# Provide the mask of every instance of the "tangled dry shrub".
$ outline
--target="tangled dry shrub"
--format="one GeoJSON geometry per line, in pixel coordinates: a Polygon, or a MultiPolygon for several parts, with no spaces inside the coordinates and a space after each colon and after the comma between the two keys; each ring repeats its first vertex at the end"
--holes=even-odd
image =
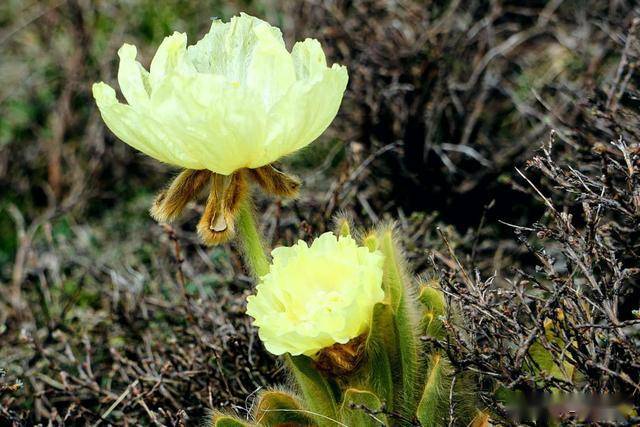
{"type": "Polygon", "coordinates": [[[501,219],[533,221],[541,212],[528,196],[512,188],[509,181],[513,166],[529,158],[551,124],[563,140],[581,137],[575,132],[590,106],[588,98],[603,79],[608,79],[616,72],[617,60],[634,13],[634,2],[590,0],[586,2],[538,1],[458,1],[312,0],[303,2],[284,2],[285,15],[291,17],[291,39],[312,35],[322,39],[323,46],[332,46],[330,57],[348,66],[350,73],[349,93],[336,126],[345,140],[359,143],[381,159],[373,163],[376,172],[359,185],[363,191],[373,182],[382,190],[370,201],[374,211],[389,210],[389,200],[407,210],[439,211],[444,219],[463,231],[476,226],[486,204],[496,198],[493,214],[501,219]]]}
{"type": "MultiPolygon", "coordinates": [[[[640,241],[639,237],[640,209],[637,151],[621,140],[612,145],[613,149],[590,164],[559,164],[552,158],[550,145],[530,162],[530,166],[543,174],[546,184],[541,190],[525,178],[548,208],[544,217],[531,227],[516,227],[516,236],[536,260],[534,268],[517,268],[505,287],[492,278],[482,281],[478,275],[464,273],[462,282],[444,274],[444,287],[460,319],[460,328],[453,327],[446,348],[461,370],[469,368],[511,390],[520,390],[530,397],[559,390],[565,393],[582,393],[588,396],[624,396],[628,403],[640,390],[640,320],[631,313],[638,308],[640,241]],[[572,195],[574,203],[556,204],[550,195],[544,193],[550,189],[572,195]]],[[[486,402],[504,414],[503,402],[496,401],[496,387],[485,395],[486,402]]]]}
{"type": "MultiPolygon", "coordinates": [[[[478,270],[471,274],[460,261],[455,269],[440,269],[443,287],[457,316],[449,319],[449,338],[443,344],[458,369],[476,371],[484,387],[483,398],[486,404],[502,415],[506,424],[515,422],[504,393],[506,389],[518,391],[531,400],[559,393],[566,397],[582,395],[590,406],[582,412],[568,405],[556,414],[568,424],[605,423],[593,400],[604,396],[627,404],[626,417],[608,420],[611,425],[638,425],[640,411],[637,396],[640,391],[640,279],[640,154],[638,96],[638,80],[633,74],[640,52],[635,33],[639,21],[633,21],[622,53],[618,71],[607,90],[595,90],[588,112],[580,118],[582,125],[571,148],[561,147],[554,131],[549,140],[527,164],[528,171],[517,170],[523,190],[542,203],[545,213],[531,226],[512,226],[517,239],[530,254],[532,262],[512,269],[512,278],[491,277],[483,281],[478,270]]],[[[549,417],[551,413],[542,411],[537,416],[549,417]]],[[[534,417],[519,421],[532,424],[534,417]]]]}
{"type": "Polygon", "coordinates": [[[133,425],[196,425],[213,409],[235,410],[242,414],[251,404],[254,392],[281,380],[279,365],[260,343],[244,311],[243,291],[249,281],[235,255],[222,248],[204,253],[196,235],[169,228],[149,227],[146,219],[133,219],[132,213],[146,209],[152,197],[145,197],[127,210],[119,209],[109,213],[106,221],[93,224],[76,224],[68,219],[63,231],[59,222],[45,222],[42,226],[50,238],[36,238],[30,243],[21,281],[22,292],[18,301],[6,300],[3,292],[0,305],[0,424],[19,426],[50,422],[54,425],[128,424],[133,425]]]}

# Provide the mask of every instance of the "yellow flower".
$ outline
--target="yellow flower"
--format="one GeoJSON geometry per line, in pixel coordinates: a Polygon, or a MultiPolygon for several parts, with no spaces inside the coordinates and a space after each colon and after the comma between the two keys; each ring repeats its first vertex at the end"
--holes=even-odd
{"type": "Polygon", "coordinates": [[[349,236],[336,237],[333,233],[326,233],[315,239],[310,248],[303,240],[291,247],[282,247],[272,250],[273,261],[269,273],[262,277],[257,287],[256,295],[248,297],[247,313],[255,319],[254,323],[259,329],[259,335],[269,352],[278,355],[286,353],[316,357],[319,351],[337,343],[344,344],[368,331],[370,327],[374,305],[383,301],[382,276],[383,257],[380,252],[361,247],[349,236]]]}
{"type": "Polygon", "coordinates": [[[266,165],[309,144],[327,128],[338,111],[348,79],[346,67],[335,64],[329,68],[319,42],[311,39],[296,43],[290,53],[286,50],[280,30],[257,18],[242,14],[227,23],[215,20],[208,34],[194,45],[187,47],[187,34],[175,32],[161,43],[148,71],[136,60],[136,46],[125,44],[119,49],[120,64],[117,81],[128,104],[118,102],[114,89],[104,83],[93,84],[93,93],[104,121],[114,134],[131,146],[160,161],[189,169],[208,170],[218,174],[228,175],[242,168],[257,168],[266,165]]]}
{"type": "Polygon", "coordinates": [[[335,64],[329,68],[319,41],[311,39],[296,43],[290,53],[286,50],[280,30],[257,18],[242,14],[226,23],[216,20],[202,40],[187,48],[186,34],[177,32],[163,40],[147,71],[136,59],[136,46],[125,44],[119,50],[120,63],[118,81],[127,104],[118,102],[114,89],[102,82],[93,85],[93,93],[104,121],[114,134],[131,146],[160,161],[184,168],[169,187],[158,195],[150,212],[158,222],[169,222],[178,217],[187,204],[209,188],[209,194],[197,231],[205,244],[214,245],[229,240],[234,234],[235,217],[248,193],[248,184],[251,180],[270,194],[286,197],[295,195],[301,183],[271,166],[272,162],[309,144],[327,128],[337,113],[348,79],[346,67],[335,64]]]}

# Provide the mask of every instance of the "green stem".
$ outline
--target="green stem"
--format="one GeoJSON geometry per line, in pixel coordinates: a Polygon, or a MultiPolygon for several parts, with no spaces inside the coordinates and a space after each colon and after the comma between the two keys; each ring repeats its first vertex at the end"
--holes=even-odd
{"type": "Polygon", "coordinates": [[[258,229],[254,213],[253,205],[249,197],[241,205],[237,221],[238,232],[238,236],[241,243],[243,253],[245,260],[254,276],[258,278],[269,272],[269,264],[265,250],[262,237],[258,229]]]}

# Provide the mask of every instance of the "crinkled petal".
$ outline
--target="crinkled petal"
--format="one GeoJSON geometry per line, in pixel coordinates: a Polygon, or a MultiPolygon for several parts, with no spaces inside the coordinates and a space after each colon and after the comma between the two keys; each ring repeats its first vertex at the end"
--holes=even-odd
{"type": "Polygon", "coordinates": [[[316,239],[309,248],[303,241],[291,247],[282,247],[272,251],[273,260],[269,273],[262,277],[256,289],[256,294],[247,298],[247,313],[254,318],[254,325],[258,327],[260,336],[268,350],[276,354],[289,353],[293,355],[303,354],[313,357],[322,349],[337,343],[343,344],[367,332],[370,324],[374,306],[385,298],[382,288],[382,254],[358,246],[351,237],[337,237],[331,233],[325,233],[316,239]]]}
{"type": "Polygon", "coordinates": [[[270,121],[273,125],[270,129],[269,141],[275,157],[282,157],[302,148],[314,141],[331,123],[337,114],[348,80],[348,75],[345,67],[335,65],[331,68],[324,70],[319,78],[296,82],[270,112],[270,121]]]}
{"type": "Polygon", "coordinates": [[[307,80],[322,74],[323,71],[327,69],[326,58],[324,53],[318,40],[308,38],[301,42],[297,42],[294,46],[291,53],[295,69],[296,76],[298,80],[307,80]]]}
{"type": "Polygon", "coordinates": [[[247,67],[250,62],[257,44],[268,39],[284,48],[284,43],[280,30],[257,18],[241,13],[240,16],[232,17],[228,23],[217,20],[213,20],[209,33],[194,45],[189,47],[187,55],[199,72],[223,75],[230,81],[241,83],[246,82],[247,67]]]}
{"type": "Polygon", "coordinates": [[[152,93],[152,106],[155,118],[167,128],[176,130],[174,144],[181,150],[196,158],[202,167],[221,174],[229,174],[240,168],[262,166],[268,163],[261,163],[265,157],[263,142],[266,134],[266,114],[260,100],[255,93],[240,86],[231,84],[220,76],[204,74],[187,77],[176,76],[166,80],[152,93]],[[217,97],[210,97],[210,93],[216,93],[217,97]]]}
{"type": "Polygon", "coordinates": [[[125,44],[119,49],[118,53],[120,60],[118,74],[118,82],[123,95],[129,104],[134,107],[138,107],[142,108],[148,105],[149,99],[149,74],[136,59],[137,51],[136,46],[125,44]]]}
{"type": "Polygon", "coordinates": [[[132,107],[118,102],[113,88],[104,83],[93,84],[93,94],[103,119],[108,128],[121,140],[140,151],[162,162],[187,168],[196,169],[197,164],[192,160],[172,150],[165,142],[169,138],[160,125],[154,120],[141,114],[132,107]]]}
{"type": "Polygon", "coordinates": [[[267,25],[258,25],[253,30],[257,41],[253,50],[251,60],[247,70],[246,83],[248,87],[261,94],[264,104],[268,108],[283,97],[294,83],[296,78],[292,57],[283,44],[281,36],[276,37],[267,25]]]}
{"type": "Polygon", "coordinates": [[[173,73],[190,74],[197,72],[191,62],[186,60],[186,49],[187,37],[185,33],[174,32],[172,35],[165,38],[159,47],[151,63],[149,80],[153,91],[161,83],[165,77],[173,73]]]}

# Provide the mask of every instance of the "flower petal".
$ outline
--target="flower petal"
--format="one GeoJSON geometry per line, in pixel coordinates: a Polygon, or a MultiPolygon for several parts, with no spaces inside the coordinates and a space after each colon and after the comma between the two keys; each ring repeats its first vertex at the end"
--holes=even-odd
{"type": "Polygon", "coordinates": [[[175,33],[163,40],[152,60],[149,73],[136,60],[136,47],[124,44],[119,52],[120,62],[118,78],[122,92],[129,105],[118,104],[112,89],[98,87],[96,93],[102,100],[99,106],[107,124],[124,141],[159,160],[192,169],[208,169],[213,172],[226,175],[242,168],[254,169],[267,165],[313,141],[325,130],[337,113],[348,79],[346,69],[339,66],[328,68],[319,42],[311,39],[296,44],[291,54],[287,52],[280,30],[257,18],[242,14],[228,22],[214,21],[208,34],[194,46],[188,47],[185,33],[175,33]]]}
{"type": "Polygon", "coordinates": [[[320,78],[299,81],[291,87],[287,93],[273,108],[270,112],[270,123],[274,124],[270,129],[269,141],[271,149],[275,159],[284,156],[304,147],[316,139],[328,127],[335,117],[340,106],[348,80],[348,75],[345,67],[334,65],[331,69],[326,69],[320,73],[320,78]]]}
{"type": "Polygon", "coordinates": [[[208,169],[220,174],[227,175],[238,169],[253,166],[265,158],[264,148],[261,142],[265,140],[266,130],[266,114],[260,100],[255,93],[237,85],[230,84],[221,76],[198,74],[193,76],[183,76],[175,75],[165,81],[152,93],[152,105],[154,117],[168,129],[175,130],[175,148],[186,153],[200,164],[200,168],[208,169]],[[216,97],[211,97],[210,93],[215,93],[216,97]]]}
{"type": "Polygon", "coordinates": [[[315,239],[310,248],[302,241],[291,247],[281,247],[272,251],[273,261],[269,273],[262,277],[256,289],[256,294],[247,298],[247,313],[255,319],[254,323],[259,329],[259,335],[268,350],[276,354],[289,353],[293,355],[303,354],[313,357],[322,349],[337,343],[345,343],[369,330],[374,306],[385,298],[382,288],[383,264],[382,254],[361,247],[349,236],[337,238],[331,233],[326,233],[315,239]]]}
{"type": "Polygon", "coordinates": [[[136,107],[142,107],[147,105],[149,101],[149,74],[136,59],[137,51],[135,46],[127,44],[123,44],[118,53],[120,60],[118,75],[118,83],[123,94],[129,105],[136,107]]]}
{"type": "MultiPolygon", "coordinates": [[[[188,47],[187,55],[199,72],[225,76],[231,82],[242,83],[246,82],[247,67],[252,57],[255,48],[260,39],[255,31],[258,28],[263,28],[265,33],[270,33],[273,39],[284,47],[284,43],[279,29],[272,27],[266,22],[241,12],[240,16],[232,17],[228,23],[217,20],[213,20],[209,33],[193,46],[188,47]]],[[[269,34],[262,34],[262,38],[266,38],[269,34]]]]}
{"type": "Polygon", "coordinates": [[[185,33],[174,32],[172,35],[165,38],[159,47],[150,65],[150,82],[152,90],[156,88],[166,76],[172,73],[194,74],[196,72],[195,68],[191,63],[185,59],[186,53],[186,49],[187,37],[185,33]]]}
{"type": "Polygon", "coordinates": [[[318,40],[308,38],[303,41],[296,43],[293,48],[291,54],[295,68],[296,76],[298,80],[306,80],[319,75],[327,68],[326,59],[325,55],[318,40]]]}
{"type": "Polygon", "coordinates": [[[279,31],[276,35],[270,26],[264,24],[253,27],[253,31],[257,41],[252,52],[251,61],[247,69],[246,82],[248,87],[261,94],[264,104],[268,108],[283,97],[296,80],[295,70],[292,57],[286,49],[279,31]]]}
{"type": "Polygon", "coordinates": [[[133,107],[118,102],[113,88],[104,83],[93,84],[93,94],[103,119],[109,129],[120,139],[129,145],[150,156],[162,162],[172,164],[186,168],[197,169],[197,164],[184,156],[170,150],[170,146],[165,143],[169,138],[156,121],[137,112],[133,107]]]}

